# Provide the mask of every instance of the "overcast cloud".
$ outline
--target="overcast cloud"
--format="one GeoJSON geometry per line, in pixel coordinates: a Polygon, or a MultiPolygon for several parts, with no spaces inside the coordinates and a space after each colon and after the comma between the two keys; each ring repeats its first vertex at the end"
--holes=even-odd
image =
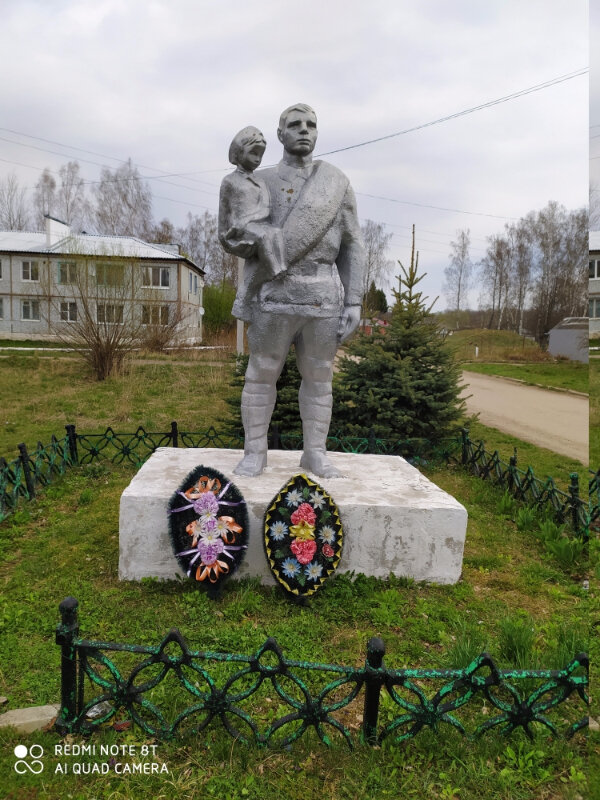
{"type": "MultiPolygon", "coordinates": [[[[269,143],[263,165],[278,161],[282,150],[275,136],[280,111],[293,102],[307,102],[316,109],[319,125],[317,152],[322,153],[413,127],[588,67],[588,4],[583,0],[368,0],[305,0],[301,3],[188,0],[0,0],[2,19],[0,34],[4,72],[0,85],[0,175],[15,170],[24,186],[33,187],[44,167],[55,169],[77,157],[87,180],[97,180],[101,163],[113,168],[130,156],[147,178],[166,172],[181,176],[152,181],[155,217],[183,224],[187,213],[216,212],[220,179],[228,172],[227,151],[232,136],[249,123],[262,129],[269,143]],[[63,146],[41,142],[26,135],[57,141],[63,146]]],[[[459,228],[471,228],[473,261],[483,257],[486,236],[502,231],[503,225],[555,200],[572,210],[588,203],[588,76],[584,75],[472,114],[382,142],[326,156],[348,175],[357,193],[359,216],[385,223],[394,236],[389,256],[407,262],[410,255],[410,228],[415,222],[421,266],[429,273],[424,289],[432,297],[440,293],[451,241],[459,228]]]]}

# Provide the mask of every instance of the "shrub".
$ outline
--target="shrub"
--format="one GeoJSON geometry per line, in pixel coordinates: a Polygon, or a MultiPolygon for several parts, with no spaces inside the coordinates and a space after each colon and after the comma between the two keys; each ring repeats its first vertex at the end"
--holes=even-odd
{"type": "Polygon", "coordinates": [[[335,383],[332,428],[347,436],[368,436],[371,428],[379,438],[395,439],[422,438],[434,444],[450,434],[463,414],[465,404],[459,398],[460,389],[458,384],[460,370],[438,329],[430,307],[416,287],[426,274],[418,276],[418,254],[415,260],[413,240],[413,253],[408,271],[399,261],[403,276],[399,293],[395,292],[396,299],[390,326],[384,329],[376,329],[371,335],[359,334],[349,343],[347,356],[341,360],[335,383]]]}

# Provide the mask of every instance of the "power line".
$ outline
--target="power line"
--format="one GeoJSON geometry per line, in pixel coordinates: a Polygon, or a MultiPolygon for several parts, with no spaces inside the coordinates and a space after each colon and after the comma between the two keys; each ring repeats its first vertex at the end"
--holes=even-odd
{"type": "Polygon", "coordinates": [[[505,220],[515,220],[518,218],[485,213],[469,211],[452,208],[440,207],[433,205],[416,203],[398,199],[357,192],[355,194],[362,196],[394,203],[403,204],[455,213],[488,217],[505,220]]]}
{"type": "Polygon", "coordinates": [[[589,68],[584,68],[574,72],[561,76],[496,99],[446,116],[441,118],[406,129],[401,131],[326,152],[318,155],[329,155],[373,144],[420,130],[485,109],[552,86],[583,75],[589,73],[589,68]]]}
{"type": "MultiPolygon", "coordinates": [[[[116,161],[122,164],[127,164],[128,160],[71,145],[18,131],[11,129],[0,127],[0,131],[4,131],[14,135],[23,136],[38,141],[58,146],[69,150],[73,150],[106,159],[116,161]]],[[[145,179],[154,179],[161,180],[167,177],[181,177],[193,174],[202,174],[200,173],[170,173],[164,170],[147,165],[137,164],[140,168],[152,170],[163,174],[155,176],[149,176],[145,179]]],[[[65,157],[69,157],[68,154],[60,153],[43,148],[35,148],[40,150],[65,157]]],[[[196,183],[202,183],[208,185],[215,185],[191,177],[187,179],[196,183]]],[[[12,143],[21,146],[33,146],[13,141],[12,143]]],[[[84,159],[80,159],[86,163],[96,164],[96,162],[87,161],[84,159]]],[[[194,187],[181,187],[192,190],[194,187]]],[[[213,172],[218,170],[206,170],[206,172],[213,172]]],[[[11,140],[4,139],[4,141],[10,142],[11,140]]],[[[172,184],[177,186],[180,184],[172,184]]]]}

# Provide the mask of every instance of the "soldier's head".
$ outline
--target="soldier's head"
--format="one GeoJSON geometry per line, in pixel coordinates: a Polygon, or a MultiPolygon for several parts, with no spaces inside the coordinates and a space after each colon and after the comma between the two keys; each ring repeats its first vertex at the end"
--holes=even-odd
{"type": "Polygon", "coordinates": [[[277,133],[278,138],[283,145],[286,152],[296,155],[309,155],[314,149],[317,138],[317,119],[314,110],[308,105],[299,103],[289,107],[282,112],[277,133]]]}
{"type": "Polygon", "coordinates": [[[266,141],[261,131],[252,126],[247,126],[236,134],[230,145],[228,157],[230,162],[236,166],[240,166],[250,172],[256,169],[260,164],[266,148],[266,141]]]}

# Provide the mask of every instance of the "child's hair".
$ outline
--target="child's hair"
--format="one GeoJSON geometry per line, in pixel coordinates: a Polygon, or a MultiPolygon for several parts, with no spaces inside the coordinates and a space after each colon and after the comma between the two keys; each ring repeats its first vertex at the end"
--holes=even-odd
{"type": "Polygon", "coordinates": [[[239,157],[244,147],[250,144],[263,144],[266,148],[266,141],[261,131],[252,126],[247,126],[238,132],[233,139],[230,146],[228,156],[230,163],[237,166],[239,162],[239,157]]]}

